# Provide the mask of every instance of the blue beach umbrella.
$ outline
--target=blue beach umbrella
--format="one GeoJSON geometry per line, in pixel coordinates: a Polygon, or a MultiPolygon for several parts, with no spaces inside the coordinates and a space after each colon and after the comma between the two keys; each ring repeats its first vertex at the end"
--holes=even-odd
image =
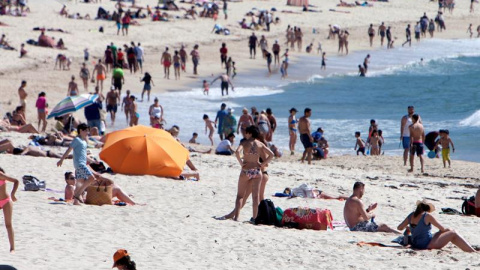
{"type": "Polygon", "coordinates": [[[98,95],[83,94],[81,95],[73,96],[69,96],[64,99],[58,103],[48,115],[48,119],[55,117],[59,117],[70,113],[75,112],[89,105],[93,104],[98,97],[98,95]]]}

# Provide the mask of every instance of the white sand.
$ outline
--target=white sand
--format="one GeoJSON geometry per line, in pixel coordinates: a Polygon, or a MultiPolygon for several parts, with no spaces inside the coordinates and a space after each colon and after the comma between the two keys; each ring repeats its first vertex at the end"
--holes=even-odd
{"type": "MultiPolygon", "coordinates": [[[[195,154],[191,158],[201,172],[201,182],[177,181],[147,176],[114,175],[113,179],[138,201],[148,205],[129,207],[52,205],[47,198],[64,194],[19,191],[14,206],[14,226],[16,234],[16,255],[9,255],[6,232],[0,222],[0,263],[12,264],[19,269],[111,269],[113,252],[118,248],[127,248],[140,269],[215,269],[276,268],[389,269],[451,269],[480,268],[477,254],[467,254],[450,245],[441,251],[426,251],[358,246],[351,241],[377,241],[388,244],[395,236],[390,234],[302,231],[249,225],[242,222],[216,221],[211,216],[225,214],[233,209],[239,168],[234,158],[195,154]]],[[[31,31],[34,26],[62,28],[71,34],[46,33],[65,40],[68,51],[63,51],[27,46],[28,58],[18,60],[18,52],[0,50],[0,85],[2,102],[1,113],[12,110],[19,101],[16,92],[22,78],[28,80],[29,104],[34,104],[39,91],[47,91],[49,103],[54,105],[65,96],[70,75],[78,75],[84,48],[89,47],[92,56],[102,56],[106,45],[112,41],[118,44],[141,41],[146,51],[146,69],[151,72],[157,85],[153,91],[188,90],[187,84],[200,84],[200,78],[220,73],[218,50],[220,43],[226,41],[239,70],[258,68],[265,72],[264,60],[248,60],[247,38],[251,31],[239,29],[236,24],[251,7],[297,11],[301,9],[284,6],[285,1],[247,1],[240,3],[229,3],[229,22],[218,21],[233,32],[228,37],[209,34],[214,24],[210,19],[178,20],[167,23],[141,20],[142,27],[131,26],[129,37],[116,36],[114,22],[71,20],[59,16],[60,2],[48,0],[30,1],[32,12],[27,18],[0,17],[0,21],[11,26],[0,28],[15,48],[30,38],[36,39],[40,33],[31,31]],[[184,78],[179,82],[163,80],[163,69],[159,64],[161,50],[167,45],[177,49],[183,41],[190,50],[194,43],[200,44],[201,61],[199,78],[184,78]],[[71,71],[53,71],[55,56],[62,52],[74,59],[71,71]],[[104,26],[106,31],[103,35],[95,31],[100,26],[104,26]]],[[[475,163],[453,161],[453,170],[442,169],[441,160],[426,160],[426,170],[432,177],[407,174],[400,157],[361,157],[341,156],[306,166],[289,157],[273,162],[269,169],[271,177],[266,191],[267,195],[307,182],[329,193],[349,195],[354,181],[365,181],[366,185],[365,204],[379,202],[376,221],[396,227],[413,208],[416,200],[425,197],[437,199],[436,207],[460,208],[461,200],[447,198],[473,195],[476,190],[463,184],[479,185],[479,165],[475,163]],[[477,178],[473,179],[451,179],[445,175],[477,178]],[[400,185],[414,183],[418,188],[400,185]]],[[[412,23],[426,11],[431,17],[437,9],[437,2],[395,0],[389,3],[374,3],[374,8],[337,8],[335,0],[321,1],[321,13],[293,14],[276,13],[283,21],[267,35],[270,43],[276,38],[283,40],[287,24],[300,26],[305,34],[304,45],[313,38],[320,39],[328,53],[336,52],[336,42],[325,40],[327,24],[336,23],[349,28],[351,49],[368,49],[367,26],[371,21],[378,25],[382,20],[394,27],[394,35],[402,41],[406,23],[412,23]],[[351,11],[351,15],[329,12],[330,8],[351,11]],[[321,35],[312,36],[312,26],[323,31],[321,35]]],[[[66,161],[61,169],[56,167],[57,159],[0,155],[1,165],[7,173],[19,179],[27,173],[47,181],[48,187],[57,190],[64,189],[63,172],[74,169],[71,161],[66,161]]],[[[468,1],[459,1],[453,15],[445,15],[448,31],[437,35],[442,38],[464,38],[469,23],[480,24],[478,13],[468,14],[468,1]]],[[[442,224],[455,229],[473,244],[480,244],[479,218],[435,215],[442,224]]],[[[329,208],[335,220],[342,221],[343,201],[273,198],[274,203],[282,208],[301,206],[329,208]]],[[[94,17],[99,4],[74,4],[66,1],[69,10],[94,17]]],[[[127,74],[125,88],[138,92],[142,86],[137,82],[139,75],[127,74]]],[[[27,144],[26,135],[8,133],[1,136],[10,138],[17,144],[27,144]]],[[[242,212],[241,221],[248,221],[251,215],[250,201],[242,212]]],[[[35,108],[30,107],[27,112],[28,121],[36,121],[35,108]]],[[[103,6],[112,11],[114,2],[104,1],[103,6]]],[[[157,1],[144,1],[139,4],[153,6],[157,1]]],[[[186,76],[191,76],[191,62],[186,76]]],[[[191,5],[176,3],[185,8],[191,5]]],[[[378,37],[375,42],[378,49],[378,37]]]]}

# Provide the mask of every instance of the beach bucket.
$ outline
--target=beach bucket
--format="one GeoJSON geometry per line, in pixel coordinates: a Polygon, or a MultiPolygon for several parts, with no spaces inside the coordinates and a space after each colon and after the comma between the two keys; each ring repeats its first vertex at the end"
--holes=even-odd
{"type": "Polygon", "coordinates": [[[436,157],[436,155],[435,151],[431,151],[427,154],[430,159],[432,159],[436,157]]]}

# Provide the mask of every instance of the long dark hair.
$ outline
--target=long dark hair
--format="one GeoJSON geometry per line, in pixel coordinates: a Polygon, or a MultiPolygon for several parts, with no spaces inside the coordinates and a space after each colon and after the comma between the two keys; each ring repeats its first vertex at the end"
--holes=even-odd
{"type": "Polygon", "coordinates": [[[426,204],[422,203],[418,204],[416,209],[414,213],[413,212],[413,217],[417,217],[418,216],[424,212],[429,212],[430,210],[430,206],[426,204]]]}
{"type": "Polygon", "coordinates": [[[252,125],[248,127],[247,127],[245,132],[251,134],[253,139],[258,139],[260,134],[258,127],[257,127],[253,125],[252,125]]]}
{"type": "Polygon", "coordinates": [[[126,266],[128,270],[136,270],[136,266],[135,262],[131,260],[130,255],[129,257],[128,255],[123,257],[117,261],[116,262],[116,266],[120,265],[125,266],[126,266]]]}

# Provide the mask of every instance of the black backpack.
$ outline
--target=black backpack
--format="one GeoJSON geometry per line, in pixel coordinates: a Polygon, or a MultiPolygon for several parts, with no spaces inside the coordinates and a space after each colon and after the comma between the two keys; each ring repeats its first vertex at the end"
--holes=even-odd
{"type": "Polygon", "coordinates": [[[261,201],[258,207],[258,212],[257,216],[255,220],[255,224],[257,225],[261,224],[266,225],[276,225],[277,221],[276,214],[276,209],[274,204],[270,199],[266,199],[261,201]]]}
{"type": "Polygon", "coordinates": [[[464,199],[464,203],[462,205],[462,213],[465,215],[475,215],[475,196],[472,196],[468,199],[464,199]]]}

